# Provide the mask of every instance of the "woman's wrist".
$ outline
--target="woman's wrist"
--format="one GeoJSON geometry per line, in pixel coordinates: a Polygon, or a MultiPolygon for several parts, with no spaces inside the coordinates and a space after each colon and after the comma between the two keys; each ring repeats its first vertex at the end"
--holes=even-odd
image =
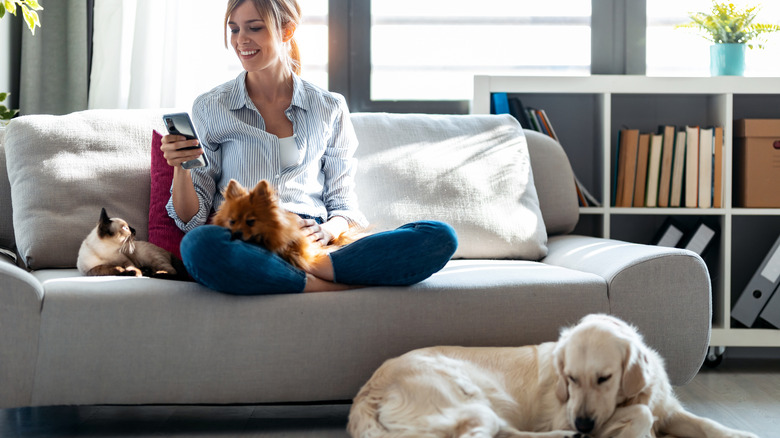
{"type": "Polygon", "coordinates": [[[340,236],[344,233],[349,229],[349,224],[345,217],[339,216],[333,216],[326,222],[321,225],[321,228],[330,235],[329,243],[340,236]]]}

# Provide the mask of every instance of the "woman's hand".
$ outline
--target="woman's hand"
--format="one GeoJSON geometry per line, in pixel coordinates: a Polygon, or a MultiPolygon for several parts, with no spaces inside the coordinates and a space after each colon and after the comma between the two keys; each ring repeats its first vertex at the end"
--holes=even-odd
{"type": "Polygon", "coordinates": [[[325,227],[320,225],[313,219],[301,219],[299,223],[304,234],[314,243],[318,243],[321,245],[326,245],[335,238],[332,233],[325,227]]]}
{"type": "Polygon", "coordinates": [[[325,223],[321,225],[312,219],[301,219],[299,223],[304,233],[312,242],[326,245],[349,229],[349,224],[345,218],[338,216],[334,216],[325,223]]]}
{"type": "Polygon", "coordinates": [[[164,157],[169,165],[175,167],[179,166],[184,162],[195,159],[203,154],[203,149],[199,147],[191,149],[182,149],[185,148],[198,146],[199,142],[195,139],[191,140],[187,140],[184,136],[178,135],[166,135],[162,137],[162,143],[160,148],[163,153],[164,157]]]}

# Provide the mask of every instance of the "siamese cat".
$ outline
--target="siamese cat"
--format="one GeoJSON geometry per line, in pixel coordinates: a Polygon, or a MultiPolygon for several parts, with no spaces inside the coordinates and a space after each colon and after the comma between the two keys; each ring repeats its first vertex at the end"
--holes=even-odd
{"type": "Polygon", "coordinates": [[[110,218],[103,207],[97,226],[93,229],[82,243],[78,254],[77,267],[82,274],[88,276],[107,276],[111,275],[126,276],[144,276],[174,279],[187,279],[188,276],[182,262],[169,252],[149,242],[135,240],[135,231],[125,220],[118,218],[110,218]]]}

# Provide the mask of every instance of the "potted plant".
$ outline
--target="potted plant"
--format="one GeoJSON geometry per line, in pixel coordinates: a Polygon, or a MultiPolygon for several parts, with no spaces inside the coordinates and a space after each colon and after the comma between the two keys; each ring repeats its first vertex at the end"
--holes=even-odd
{"type": "Polygon", "coordinates": [[[713,76],[728,75],[734,75],[741,76],[744,72],[745,49],[754,47],[763,48],[763,36],[768,33],[780,31],[780,26],[772,24],[760,24],[755,22],[760,6],[747,7],[743,10],[737,8],[733,3],[713,1],[711,12],[697,12],[689,14],[691,22],[676,27],[693,29],[699,31],[703,37],[713,43],[710,49],[710,71],[713,76]]]}
{"type": "MultiPolygon", "coordinates": [[[[22,11],[22,15],[32,35],[35,35],[35,26],[40,27],[40,20],[36,11],[43,9],[37,0],[2,0],[0,3],[0,20],[4,17],[7,12],[16,17],[17,12],[17,8],[22,11]]],[[[18,110],[10,110],[4,105],[0,105],[0,128],[4,127],[18,112],[18,110]]],[[[8,97],[8,93],[3,93],[0,93],[0,102],[3,102],[8,97]]]]}

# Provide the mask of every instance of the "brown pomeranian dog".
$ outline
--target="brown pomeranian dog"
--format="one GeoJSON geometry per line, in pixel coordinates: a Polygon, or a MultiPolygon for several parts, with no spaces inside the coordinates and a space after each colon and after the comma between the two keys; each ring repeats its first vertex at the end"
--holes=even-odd
{"type": "Polygon", "coordinates": [[[359,235],[349,231],[326,246],[311,242],[301,229],[299,216],[282,208],[274,189],[268,181],[262,179],[250,192],[235,180],[231,179],[223,193],[225,200],[214,217],[213,223],[230,229],[232,238],[260,245],[277,254],[294,266],[305,271],[317,260],[330,252],[356,240],[359,235]]]}

